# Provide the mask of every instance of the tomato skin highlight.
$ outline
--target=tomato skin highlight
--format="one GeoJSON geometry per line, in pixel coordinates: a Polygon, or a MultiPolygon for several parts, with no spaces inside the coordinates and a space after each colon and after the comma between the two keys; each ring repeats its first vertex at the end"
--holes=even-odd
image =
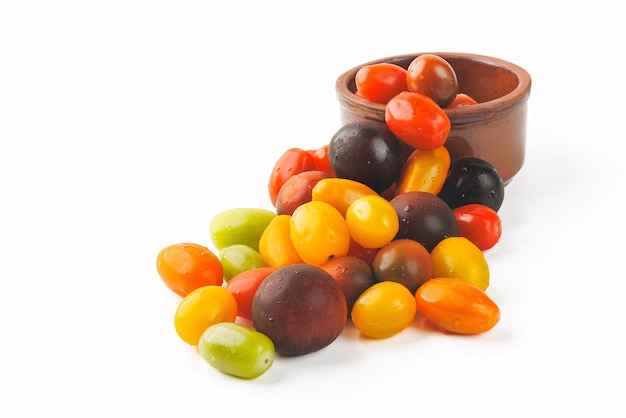
{"type": "Polygon", "coordinates": [[[436,277],[429,280],[419,287],[415,295],[417,312],[431,324],[440,329],[451,333],[468,335],[484,333],[492,329],[500,321],[500,310],[497,304],[481,289],[461,279],[436,277]]]}
{"type": "Polygon", "coordinates": [[[453,209],[452,211],[457,221],[459,235],[468,239],[476,245],[481,251],[485,251],[495,246],[500,240],[502,233],[502,223],[498,213],[493,209],[485,205],[479,204],[468,204],[453,209]]]}
{"type": "Polygon", "coordinates": [[[389,128],[395,136],[413,148],[425,150],[431,150],[443,146],[449,134],[451,127],[451,123],[445,111],[430,98],[424,94],[406,91],[395,96],[386,104],[385,115],[385,120],[389,128]]]}

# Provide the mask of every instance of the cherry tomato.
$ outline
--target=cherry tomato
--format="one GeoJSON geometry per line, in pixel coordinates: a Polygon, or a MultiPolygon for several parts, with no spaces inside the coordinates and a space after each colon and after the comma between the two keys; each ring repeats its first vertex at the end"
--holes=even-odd
{"type": "Polygon", "coordinates": [[[372,338],[388,338],[407,328],[414,320],[416,313],[416,301],[414,295],[402,284],[391,281],[383,281],[372,285],[359,296],[355,302],[351,312],[351,318],[354,325],[361,333],[372,338]]]}
{"type": "Polygon", "coordinates": [[[496,303],[481,289],[460,279],[448,278],[432,278],[419,287],[415,295],[417,312],[434,326],[448,332],[460,334],[478,334],[486,332],[493,328],[500,321],[500,310],[496,303]]]}
{"type": "Polygon", "coordinates": [[[333,206],[344,216],[350,204],[356,199],[366,195],[377,195],[376,191],[364,184],[355,180],[340,178],[328,178],[320,180],[316,183],[312,190],[312,201],[322,201],[333,206]]]}
{"type": "Polygon", "coordinates": [[[443,239],[431,252],[433,271],[433,277],[437,277],[458,278],[474,285],[482,290],[486,290],[489,286],[490,272],[488,264],[482,251],[474,244],[468,238],[456,236],[443,239]]]}
{"type": "Polygon", "coordinates": [[[291,177],[284,183],[279,192],[276,201],[276,214],[286,214],[291,215],[296,207],[312,199],[312,190],[316,183],[322,179],[332,177],[327,172],[316,170],[312,170],[296,174],[291,177]]]}
{"type": "Polygon", "coordinates": [[[340,286],[346,299],[347,307],[347,313],[350,313],[357,298],[368,288],[376,283],[370,265],[364,260],[354,256],[346,255],[347,256],[335,257],[329,260],[320,267],[330,274],[340,286]]]}
{"type": "Polygon", "coordinates": [[[159,252],[156,262],[157,271],[165,285],[170,289],[181,296],[185,296],[192,291],[200,287],[208,285],[222,285],[223,281],[223,268],[217,255],[206,247],[195,243],[180,243],[166,247],[159,252]]]}
{"type": "Polygon", "coordinates": [[[197,345],[202,333],[211,325],[222,322],[235,322],[237,315],[237,303],[235,297],[225,287],[213,285],[198,288],[186,295],[179,304],[175,312],[174,319],[174,324],[176,332],[181,339],[191,345],[197,345]]]}
{"type": "Polygon", "coordinates": [[[375,256],[371,266],[374,276],[377,281],[393,281],[405,285],[413,294],[421,284],[432,277],[432,262],[431,255],[425,247],[416,241],[409,239],[396,239],[379,249],[375,256]]]}
{"type": "Polygon", "coordinates": [[[236,244],[220,249],[219,258],[223,267],[224,275],[224,281],[228,282],[231,278],[244,271],[260,267],[265,267],[266,265],[258,251],[246,245],[240,244],[236,244]]]}
{"type": "Polygon", "coordinates": [[[490,249],[499,241],[502,233],[502,222],[497,212],[490,207],[480,204],[469,204],[452,209],[457,222],[460,236],[467,238],[483,251],[490,249]]]}
{"type": "Polygon", "coordinates": [[[504,201],[505,187],[503,181],[498,172],[493,165],[486,161],[475,157],[466,157],[456,161],[451,164],[446,180],[438,196],[448,204],[452,210],[466,204],[477,203],[485,205],[497,211],[498,211],[504,201]]]}
{"type": "Polygon", "coordinates": [[[477,104],[477,101],[470,96],[466,94],[462,93],[458,93],[455,98],[446,108],[448,109],[465,106],[477,104]]]}
{"type": "Polygon", "coordinates": [[[273,267],[258,267],[242,272],[233,277],[226,285],[226,289],[232,293],[237,303],[237,315],[242,318],[249,320],[252,320],[251,312],[253,299],[256,291],[261,282],[270,274],[277,269],[273,267]]]}
{"type": "Polygon", "coordinates": [[[412,152],[404,166],[399,179],[396,195],[412,191],[419,191],[428,192],[435,195],[439,193],[446,179],[450,165],[450,155],[445,145],[432,150],[424,150],[416,149],[412,152]]]}
{"type": "Polygon", "coordinates": [[[356,95],[363,98],[377,103],[386,104],[392,97],[401,92],[407,90],[407,70],[395,64],[389,63],[376,63],[378,64],[367,65],[360,68],[355,75],[356,95]]]}
{"type": "Polygon", "coordinates": [[[328,174],[332,177],[336,177],[335,173],[330,164],[328,153],[328,144],[325,144],[315,150],[307,150],[313,156],[315,164],[315,170],[322,171],[328,174]]]}
{"type": "Polygon", "coordinates": [[[316,168],[314,157],[308,151],[298,148],[288,148],[276,162],[270,176],[268,184],[269,195],[272,205],[276,206],[276,200],[280,189],[287,180],[287,179],[296,174],[306,171],[315,170],[316,168]]]}
{"type": "Polygon", "coordinates": [[[346,212],[345,220],[352,239],[365,248],[379,248],[390,242],[397,234],[399,227],[399,219],[394,207],[389,201],[378,195],[366,195],[355,200],[351,203],[346,212]]]}
{"type": "Polygon", "coordinates": [[[253,208],[234,208],[223,211],[214,216],[211,220],[210,225],[210,232],[212,241],[217,250],[220,250],[231,245],[238,244],[246,245],[258,251],[259,240],[261,235],[268,224],[277,215],[273,211],[263,208],[253,208]]]}
{"type": "Polygon", "coordinates": [[[447,138],[451,128],[450,120],[444,110],[426,95],[414,92],[403,92],[393,97],[387,104],[385,111],[385,120],[389,128],[397,137],[408,145],[416,149],[431,150],[443,146],[447,138]]]}
{"type": "Polygon", "coordinates": [[[414,59],[408,66],[406,80],[408,90],[426,95],[438,104],[442,108],[448,106],[456,97],[458,90],[458,81],[454,68],[443,58],[433,54],[422,54],[414,59]]]}
{"type": "Polygon", "coordinates": [[[299,256],[304,262],[319,267],[333,257],[347,255],[350,243],[350,234],[344,218],[338,210],[329,204],[321,201],[312,201],[300,205],[291,216],[290,223],[290,234],[291,240],[299,256]]]}
{"type": "Polygon", "coordinates": [[[278,268],[286,265],[293,264],[302,263],[302,260],[298,254],[291,240],[290,233],[290,215],[277,215],[270,223],[264,231],[260,239],[259,246],[259,253],[267,266],[278,268]]]}

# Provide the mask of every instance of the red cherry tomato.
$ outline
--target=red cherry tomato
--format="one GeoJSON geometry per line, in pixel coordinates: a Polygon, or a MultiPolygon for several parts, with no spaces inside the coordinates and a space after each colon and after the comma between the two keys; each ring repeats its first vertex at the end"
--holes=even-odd
{"type": "Polygon", "coordinates": [[[470,96],[466,94],[462,93],[459,93],[451,103],[446,107],[447,109],[464,106],[477,104],[477,101],[470,96]]]}
{"type": "Polygon", "coordinates": [[[228,281],[225,288],[233,295],[237,303],[237,316],[248,320],[252,320],[252,304],[256,290],[260,284],[268,275],[277,270],[275,267],[258,267],[239,273],[228,281]]]}
{"type": "Polygon", "coordinates": [[[447,115],[441,107],[426,95],[419,93],[406,91],[395,96],[386,104],[385,119],[388,127],[395,136],[413,148],[425,150],[431,150],[443,146],[451,129],[451,123],[447,115]]]}
{"type": "Polygon", "coordinates": [[[485,205],[479,204],[468,204],[453,209],[453,213],[456,219],[460,236],[465,237],[477,246],[482,251],[492,248],[500,239],[502,232],[502,226],[501,219],[495,210],[485,205]]]}
{"type": "Polygon", "coordinates": [[[392,97],[401,92],[407,90],[407,70],[395,64],[389,63],[379,63],[361,67],[357,72],[355,76],[356,94],[358,96],[377,103],[386,104],[392,97]]]}
{"type": "Polygon", "coordinates": [[[315,150],[309,150],[308,152],[313,156],[315,163],[316,170],[325,172],[326,173],[333,177],[337,176],[336,175],[330,164],[328,156],[328,144],[326,144],[315,150]]]}
{"type": "Polygon", "coordinates": [[[298,148],[288,148],[276,162],[270,176],[268,184],[269,195],[272,205],[276,206],[276,200],[280,189],[287,180],[294,175],[306,171],[315,170],[315,159],[308,151],[298,148]]]}

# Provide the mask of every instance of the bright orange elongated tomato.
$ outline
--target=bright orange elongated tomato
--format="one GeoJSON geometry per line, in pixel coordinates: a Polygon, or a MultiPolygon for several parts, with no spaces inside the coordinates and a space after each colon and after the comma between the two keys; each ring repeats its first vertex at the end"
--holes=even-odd
{"type": "Polygon", "coordinates": [[[450,155],[445,145],[431,150],[424,150],[416,149],[411,153],[406,162],[401,173],[395,195],[413,191],[421,191],[430,193],[436,195],[440,192],[446,179],[451,162],[450,155]]]}
{"type": "Polygon", "coordinates": [[[268,225],[262,234],[259,243],[259,253],[265,262],[267,266],[277,268],[292,264],[302,263],[303,262],[296,250],[290,236],[290,223],[291,215],[283,214],[275,217],[268,225]]]}
{"type": "Polygon", "coordinates": [[[497,304],[481,289],[465,281],[455,278],[436,278],[428,280],[419,287],[415,294],[417,312],[430,323],[441,330],[457,334],[480,334],[490,330],[500,321],[500,310],[497,304]]]}
{"type": "Polygon", "coordinates": [[[350,204],[356,199],[366,195],[377,195],[378,193],[368,186],[360,182],[351,179],[343,178],[325,178],[316,183],[312,190],[312,200],[325,202],[335,207],[344,217],[350,204]]]}

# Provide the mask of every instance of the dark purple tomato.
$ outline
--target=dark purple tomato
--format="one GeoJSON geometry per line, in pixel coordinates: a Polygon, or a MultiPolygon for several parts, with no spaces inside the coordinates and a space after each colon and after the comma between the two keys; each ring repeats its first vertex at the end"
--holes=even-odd
{"type": "Polygon", "coordinates": [[[376,283],[373,273],[368,262],[355,256],[348,255],[332,258],[320,267],[330,274],[341,287],[346,298],[348,315],[349,315],[356,300],[366,289],[376,283]]]}
{"type": "Polygon", "coordinates": [[[338,178],[346,178],[360,182],[368,186],[378,193],[384,192],[398,179],[402,165],[403,151],[400,142],[384,122],[370,120],[353,122],[345,125],[336,132],[331,139],[328,152],[330,164],[338,178]]]}
{"type": "Polygon", "coordinates": [[[451,164],[447,177],[438,196],[447,203],[451,210],[469,204],[481,204],[489,207],[497,212],[501,206],[504,198],[504,184],[502,179],[493,165],[486,161],[475,157],[468,157],[456,161],[451,164]]]}
{"type": "Polygon", "coordinates": [[[372,270],[377,281],[392,281],[400,283],[406,287],[414,294],[417,290],[419,286],[432,277],[432,259],[428,250],[421,244],[416,241],[409,239],[396,239],[379,249],[372,264],[372,270]]]}
{"type": "Polygon", "coordinates": [[[252,322],[255,329],[269,337],[274,344],[276,353],[288,356],[302,355],[322,349],[334,341],[343,331],[348,318],[346,300],[340,285],[322,268],[308,264],[292,264],[280,268],[266,277],[256,290],[252,304],[252,322]]]}
{"type": "Polygon", "coordinates": [[[400,223],[399,230],[395,239],[400,239],[405,238],[414,240],[421,244],[430,252],[442,239],[454,236],[458,236],[458,226],[454,215],[447,203],[437,196],[427,192],[417,191],[415,192],[409,192],[398,195],[390,201],[398,215],[400,223]]]}

